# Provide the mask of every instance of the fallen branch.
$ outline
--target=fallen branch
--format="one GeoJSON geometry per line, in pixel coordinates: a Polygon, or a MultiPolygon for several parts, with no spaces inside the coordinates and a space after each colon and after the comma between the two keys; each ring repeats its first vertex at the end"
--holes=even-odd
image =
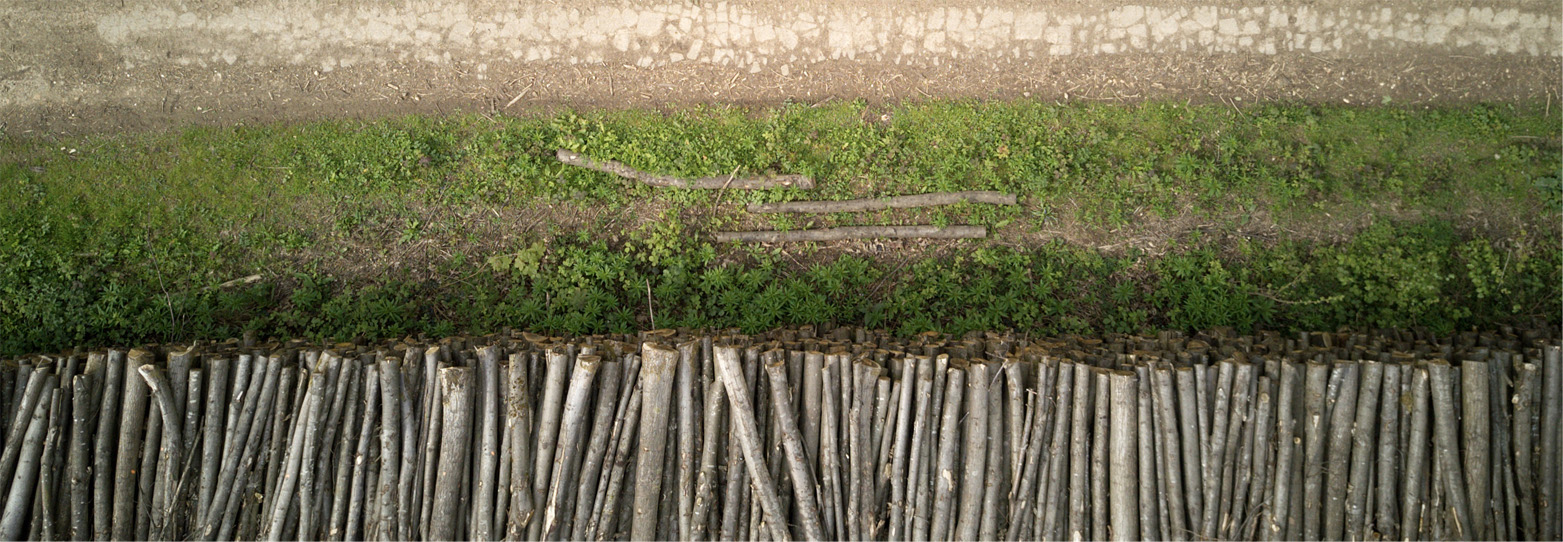
{"type": "Polygon", "coordinates": [[[699,189],[722,189],[727,188],[745,190],[780,188],[812,189],[814,185],[811,178],[801,175],[784,175],[762,178],[738,178],[734,175],[689,179],[655,174],[637,170],[614,160],[596,160],[568,150],[560,149],[556,151],[556,159],[566,164],[612,174],[656,187],[665,187],[699,189]]]}
{"type": "Polygon", "coordinates": [[[748,211],[754,213],[823,213],[856,212],[949,205],[966,202],[1000,205],[1017,205],[1017,199],[1015,195],[994,191],[963,191],[832,201],[798,201],[774,203],[752,203],[747,206],[748,211]]]}
{"type": "Polygon", "coordinates": [[[924,225],[912,226],[859,226],[790,231],[716,232],[716,241],[764,242],[834,241],[839,240],[874,238],[906,239],[911,238],[950,239],[985,238],[987,234],[986,226],[953,226],[943,227],[924,225]]]}

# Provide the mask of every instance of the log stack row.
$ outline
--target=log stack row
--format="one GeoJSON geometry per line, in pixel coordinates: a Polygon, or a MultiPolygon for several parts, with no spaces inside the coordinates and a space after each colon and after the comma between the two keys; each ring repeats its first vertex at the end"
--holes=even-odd
{"type": "Polygon", "coordinates": [[[159,345],[11,359],[1,369],[0,538],[37,540],[250,539],[357,540],[1032,540],[1134,539],[1397,540],[1551,540],[1563,537],[1563,442],[1563,362],[1555,329],[1438,336],[1414,333],[1181,334],[1033,339],[998,334],[894,336],[859,328],[803,327],[750,336],[669,329],[626,335],[561,338],[524,333],[380,343],[159,345]]]}

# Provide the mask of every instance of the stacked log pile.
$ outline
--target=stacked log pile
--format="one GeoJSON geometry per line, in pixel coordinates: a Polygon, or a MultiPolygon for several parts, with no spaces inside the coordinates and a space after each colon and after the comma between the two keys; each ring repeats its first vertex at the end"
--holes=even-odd
{"type": "Polygon", "coordinates": [[[804,327],[751,336],[663,330],[627,335],[557,338],[526,333],[375,344],[227,343],[118,349],[8,360],[1,370],[0,536],[5,539],[606,540],[1031,540],[1035,539],[1546,540],[1562,538],[1563,362],[1555,329],[1435,337],[1417,333],[1179,334],[1031,340],[999,334],[898,338],[866,329],[804,327]]]}

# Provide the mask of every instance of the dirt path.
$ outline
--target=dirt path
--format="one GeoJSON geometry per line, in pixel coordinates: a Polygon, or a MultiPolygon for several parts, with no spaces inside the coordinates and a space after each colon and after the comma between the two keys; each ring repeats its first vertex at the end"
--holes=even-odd
{"type": "Polygon", "coordinates": [[[654,106],[709,102],[767,103],[853,97],[879,101],[947,97],[1135,100],[1165,98],[1233,103],[1275,99],[1358,103],[1558,100],[1563,52],[1563,8],[1546,0],[1451,1],[1439,0],[1244,2],[1227,0],[1144,2],[1109,0],[1096,3],[945,0],[743,1],[686,3],[451,0],[298,2],[287,0],[218,0],[214,2],[15,0],[0,8],[0,119],[9,134],[153,129],[179,125],[460,110],[518,112],[537,108],[654,106]]]}

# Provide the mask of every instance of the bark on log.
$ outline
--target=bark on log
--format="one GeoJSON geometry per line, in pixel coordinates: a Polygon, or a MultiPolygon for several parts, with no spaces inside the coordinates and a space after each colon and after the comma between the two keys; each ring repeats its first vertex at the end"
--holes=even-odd
{"type": "MultiPolygon", "coordinates": [[[[167,457],[167,464],[158,471],[159,485],[172,489],[178,482],[178,471],[183,464],[183,456],[184,444],[179,410],[167,378],[162,371],[153,365],[148,364],[138,367],[139,376],[144,379],[156,401],[163,420],[163,457],[167,457]]],[[[158,519],[151,526],[149,533],[153,539],[167,540],[172,539],[169,522],[172,518],[172,500],[160,511],[154,512],[153,518],[158,519]]]]}
{"type": "Polygon", "coordinates": [[[781,231],[719,232],[714,233],[717,242],[742,242],[761,243],[784,242],[824,242],[845,240],[882,238],[887,239],[910,239],[915,238],[938,239],[981,239],[987,236],[986,226],[974,226],[964,225],[943,227],[927,225],[914,225],[910,226],[848,226],[807,230],[781,231]]]}
{"type": "Polygon", "coordinates": [[[1462,405],[1460,411],[1461,426],[1460,441],[1462,449],[1463,469],[1471,514],[1468,536],[1473,539],[1492,539],[1488,530],[1491,511],[1490,503],[1491,427],[1489,368],[1486,361],[1467,360],[1461,363],[1460,380],[1462,405]]]}
{"type": "Polygon", "coordinates": [[[965,202],[1000,205],[1017,205],[1016,195],[993,191],[961,191],[845,200],[823,201],[797,201],[774,203],[752,203],[747,205],[747,210],[752,213],[835,213],[876,211],[886,209],[899,209],[949,205],[965,202]]]}
{"type": "Polygon", "coordinates": [[[1351,539],[1360,540],[1365,530],[1368,510],[1367,500],[1371,493],[1369,486],[1375,437],[1380,428],[1377,424],[1377,405],[1382,384],[1383,365],[1372,361],[1359,364],[1360,377],[1351,421],[1346,429],[1350,431],[1352,444],[1349,459],[1349,471],[1343,496],[1345,506],[1344,527],[1345,535],[1351,539]]]}
{"type": "Polygon", "coordinates": [[[1109,377],[1110,424],[1097,429],[1109,432],[1109,453],[1110,457],[1109,490],[1111,513],[1109,533],[1097,533],[1099,538],[1109,538],[1117,542],[1141,539],[1139,519],[1142,504],[1136,472],[1139,467],[1138,450],[1136,440],[1141,421],[1138,416],[1138,380],[1132,371],[1113,371],[1109,377]]]}
{"type": "MultiPolygon", "coordinates": [[[[642,403],[638,435],[640,451],[635,469],[636,479],[631,538],[639,541],[656,538],[662,479],[661,475],[667,443],[667,426],[672,405],[672,391],[678,360],[678,350],[656,343],[644,343],[642,351],[641,383],[642,403]]],[[[733,386],[729,385],[728,392],[731,396],[733,386]]]]}
{"type": "Polygon", "coordinates": [[[976,540],[979,533],[979,524],[985,480],[988,439],[988,399],[991,377],[986,363],[976,362],[969,365],[966,382],[964,422],[961,427],[964,437],[961,454],[962,462],[960,471],[962,475],[959,496],[959,507],[954,535],[959,540],[976,540]]]}
{"type": "MultiPolygon", "coordinates": [[[[1424,512],[1424,496],[1428,482],[1427,478],[1431,412],[1428,369],[1422,365],[1412,368],[1411,384],[1409,428],[1407,444],[1406,472],[1400,532],[1404,540],[1414,538],[1423,532],[1422,519],[1424,512]]],[[[1435,479],[1430,482],[1436,484],[1440,482],[1435,479]]]]}
{"type": "Polygon", "coordinates": [[[1453,533],[1458,538],[1468,540],[1473,538],[1471,508],[1468,502],[1469,497],[1462,474],[1457,428],[1456,405],[1453,395],[1453,380],[1450,375],[1451,367],[1447,362],[1435,359],[1428,364],[1433,410],[1434,436],[1437,462],[1442,471],[1444,496],[1453,512],[1453,533]]]}
{"type": "Polygon", "coordinates": [[[775,415],[783,436],[782,447],[788,461],[789,473],[806,541],[820,541],[826,539],[820,521],[818,504],[814,489],[814,475],[803,446],[801,433],[796,418],[784,361],[778,355],[776,362],[766,365],[765,371],[769,378],[775,415]]]}
{"type": "Polygon", "coordinates": [[[24,538],[26,527],[33,504],[33,496],[39,472],[39,466],[48,417],[55,390],[56,377],[35,370],[33,379],[45,382],[40,389],[40,399],[35,401],[31,416],[18,416],[18,420],[26,420],[26,429],[21,437],[15,442],[18,450],[14,477],[11,481],[4,508],[0,515],[0,540],[20,540],[24,538]]]}
{"type": "Polygon", "coordinates": [[[745,464],[758,495],[758,499],[766,517],[764,522],[769,526],[771,540],[779,542],[791,539],[785,528],[786,516],[774,483],[765,467],[763,452],[754,416],[754,412],[745,380],[740,373],[737,348],[719,345],[715,351],[715,367],[727,391],[732,416],[736,422],[736,435],[745,458],[745,464]]]}
{"type": "Polygon", "coordinates": [[[699,189],[727,189],[750,190],[781,188],[812,189],[814,185],[811,178],[801,175],[784,175],[762,178],[740,178],[730,175],[689,179],[650,173],[638,170],[613,160],[597,160],[568,150],[558,149],[555,154],[557,159],[565,164],[594,170],[615,175],[656,187],[699,189]]]}
{"type": "Polygon", "coordinates": [[[937,465],[934,478],[935,490],[929,540],[947,540],[952,532],[952,510],[957,480],[959,454],[961,407],[965,384],[965,367],[962,363],[953,365],[947,370],[946,387],[941,415],[937,465]]]}
{"type": "Polygon", "coordinates": [[[435,540],[453,540],[458,537],[457,522],[461,512],[459,505],[471,434],[472,409],[470,403],[472,380],[471,369],[466,367],[452,367],[439,370],[442,408],[442,432],[441,445],[430,528],[430,537],[435,540]]]}
{"type": "Polygon", "coordinates": [[[544,540],[557,540],[561,538],[563,519],[561,507],[571,495],[567,487],[574,484],[578,478],[574,475],[576,456],[581,447],[583,427],[590,398],[590,393],[601,359],[594,355],[581,355],[577,359],[570,381],[561,418],[561,426],[559,435],[560,450],[555,453],[551,486],[544,505],[543,532],[544,540]]]}
{"type": "MultiPolygon", "coordinates": [[[[133,474],[139,471],[146,420],[149,389],[144,380],[128,374],[124,379],[124,400],[118,442],[117,464],[114,471],[117,475],[114,486],[112,539],[123,540],[135,539],[137,477],[133,474]]],[[[129,354],[127,362],[136,367],[152,362],[153,357],[150,351],[136,349],[129,354]]]]}

